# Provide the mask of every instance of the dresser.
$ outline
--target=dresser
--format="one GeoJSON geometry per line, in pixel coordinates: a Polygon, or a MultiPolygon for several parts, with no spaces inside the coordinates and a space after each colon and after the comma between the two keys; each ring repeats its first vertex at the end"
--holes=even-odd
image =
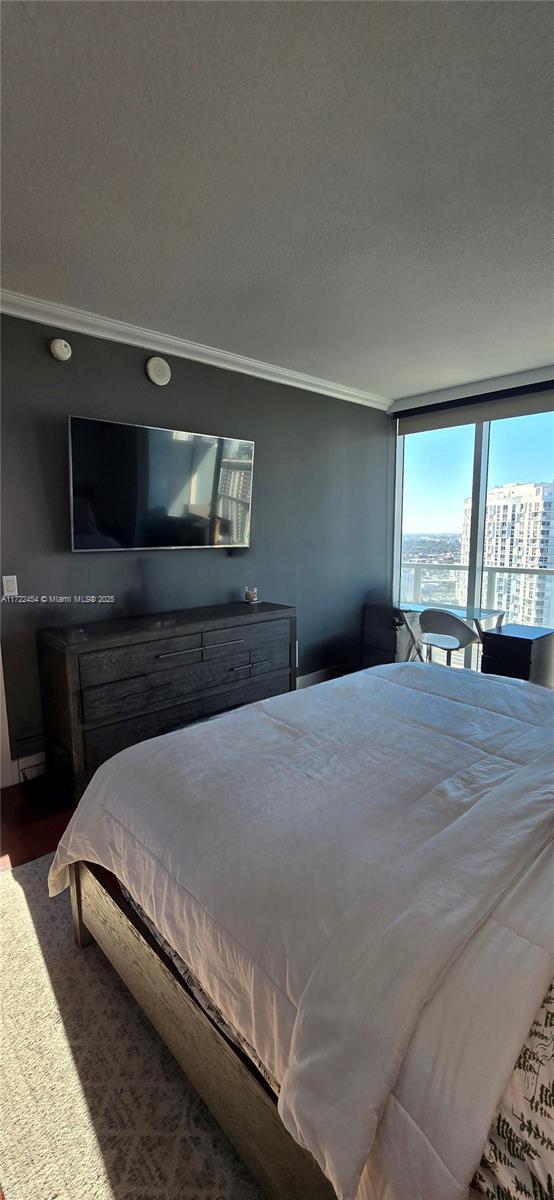
{"type": "Polygon", "coordinates": [[[77,776],[88,776],[104,761],[128,746],[230,709],[292,690],[296,687],[296,614],[294,608],[268,603],[235,603],[125,619],[92,622],[79,626],[42,629],[37,634],[47,758],[49,768],[67,764],[77,776]]]}

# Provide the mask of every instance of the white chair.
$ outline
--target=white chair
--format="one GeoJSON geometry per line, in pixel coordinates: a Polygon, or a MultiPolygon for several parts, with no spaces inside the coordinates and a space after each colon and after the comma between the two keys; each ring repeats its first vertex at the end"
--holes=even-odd
{"type": "Polygon", "coordinates": [[[428,608],[420,614],[419,621],[421,632],[419,640],[422,645],[427,647],[427,661],[432,662],[432,647],[446,651],[446,665],[451,666],[452,652],[480,641],[479,635],[463,620],[447,610],[428,608]]]}

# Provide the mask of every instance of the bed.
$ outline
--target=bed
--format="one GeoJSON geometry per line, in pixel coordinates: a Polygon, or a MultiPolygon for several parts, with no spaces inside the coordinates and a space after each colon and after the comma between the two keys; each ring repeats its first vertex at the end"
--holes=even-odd
{"type": "MultiPolygon", "coordinates": [[[[52,895],[70,884],[77,938],[94,935],[274,1200],[459,1200],[486,1175],[485,1148],[489,1130],[554,974],[551,749],[553,697],[545,688],[431,665],[397,664],[361,672],[303,691],[275,698],[127,749],[98,769],[61,842],[49,876],[52,895]],[[223,1030],[183,979],[175,959],[184,964],[228,1028],[223,1030]]],[[[534,1167],[547,1178],[550,1150],[544,1145],[534,1167]]]]}

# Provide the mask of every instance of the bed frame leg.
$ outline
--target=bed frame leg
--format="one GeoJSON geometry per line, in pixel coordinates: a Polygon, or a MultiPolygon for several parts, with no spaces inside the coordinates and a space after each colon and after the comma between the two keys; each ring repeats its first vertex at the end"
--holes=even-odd
{"type": "Polygon", "coordinates": [[[78,947],[82,949],[91,943],[94,939],[84,923],[82,915],[81,888],[79,870],[79,863],[74,863],[69,866],[70,878],[70,891],[71,911],[73,930],[75,941],[78,947]]]}

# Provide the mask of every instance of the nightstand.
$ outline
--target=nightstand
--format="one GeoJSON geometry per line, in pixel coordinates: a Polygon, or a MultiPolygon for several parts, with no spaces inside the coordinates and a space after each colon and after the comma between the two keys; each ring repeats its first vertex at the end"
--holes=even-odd
{"type": "Polygon", "coordinates": [[[511,624],[506,624],[497,629],[484,631],[482,635],[482,649],[481,672],[523,679],[545,686],[554,687],[554,631],[549,628],[511,624]]]}

